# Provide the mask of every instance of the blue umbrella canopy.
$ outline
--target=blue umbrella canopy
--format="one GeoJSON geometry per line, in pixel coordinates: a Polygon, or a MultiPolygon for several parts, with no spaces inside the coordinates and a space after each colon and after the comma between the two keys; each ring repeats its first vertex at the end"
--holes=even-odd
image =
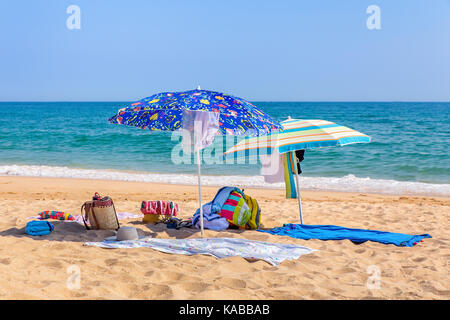
{"type": "Polygon", "coordinates": [[[154,131],[174,131],[182,128],[182,122],[183,110],[216,112],[219,113],[219,133],[223,135],[237,135],[256,136],[265,135],[275,130],[281,129],[283,127],[271,117],[251,103],[241,98],[226,94],[212,91],[198,89],[181,92],[165,92],[156,94],[133,103],[130,106],[120,109],[116,115],[109,119],[110,123],[120,124],[137,127],[154,131]]]}

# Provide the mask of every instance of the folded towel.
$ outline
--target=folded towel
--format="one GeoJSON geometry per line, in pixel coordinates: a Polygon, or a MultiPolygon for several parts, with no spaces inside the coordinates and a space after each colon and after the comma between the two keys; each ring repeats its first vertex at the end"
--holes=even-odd
{"type": "Polygon", "coordinates": [[[406,246],[411,247],[419,242],[424,238],[432,238],[429,234],[415,235],[411,235],[399,233],[386,232],[374,230],[354,229],[331,225],[312,225],[290,224],[286,224],[282,227],[275,228],[268,230],[256,230],[261,232],[265,232],[273,234],[287,236],[300,239],[340,240],[347,239],[357,243],[362,243],[368,241],[372,241],[387,244],[393,244],[397,246],[406,246]]]}
{"type": "Polygon", "coordinates": [[[31,221],[27,223],[25,230],[26,233],[30,235],[36,236],[40,236],[50,234],[54,229],[54,227],[50,222],[46,221],[31,221]]]}

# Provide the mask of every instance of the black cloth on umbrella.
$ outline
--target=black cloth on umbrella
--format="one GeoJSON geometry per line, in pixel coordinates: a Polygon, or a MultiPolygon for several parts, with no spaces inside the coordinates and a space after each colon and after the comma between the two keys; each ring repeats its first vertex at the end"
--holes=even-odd
{"type": "Polygon", "coordinates": [[[296,149],[295,154],[298,160],[297,165],[298,174],[301,174],[302,172],[301,168],[300,163],[301,162],[304,160],[304,156],[305,150],[303,149],[301,150],[297,150],[296,149]]]}

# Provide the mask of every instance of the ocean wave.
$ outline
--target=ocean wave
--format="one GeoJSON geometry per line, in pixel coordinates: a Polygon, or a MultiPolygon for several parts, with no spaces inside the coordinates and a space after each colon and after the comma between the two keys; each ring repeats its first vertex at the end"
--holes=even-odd
{"type": "MultiPolygon", "coordinates": [[[[300,185],[302,190],[335,191],[370,193],[401,195],[414,195],[437,196],[445,197],[450,195],[450,184],[435,184],[418,182],[365,178],[357,177],[351,174],[341,177],[310,177],[300,176],[300,185]]],[[[54,166],[20,165],[2,165],[0,168],[0,175],[7,176],[20,176],[87,179],[111,180],[192,185],[197,185],[197,175],[118,171],[106,170],[82,169],[54,166]]],[[[271,184],[264,182],[263,176],[253,176],[231,175],[224,176],[210,175],[202,175],[202,185],[211,186],[233,185],[244,187],[284,189],[284,183],[279,183],[271,184]]]]}

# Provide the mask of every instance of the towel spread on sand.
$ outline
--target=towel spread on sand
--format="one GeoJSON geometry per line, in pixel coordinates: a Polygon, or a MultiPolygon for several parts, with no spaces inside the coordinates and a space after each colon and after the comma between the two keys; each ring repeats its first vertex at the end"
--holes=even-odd
{"type": "Polygon", "coordinates": [[[393,244],[397,246],[406,246],[411,247],[419,242],[424,238],[432,238],[429,234],[415,235],[411,235],[399,233],[386,232],[374,230],[354,229],[331,225],[312,225],[290,224],[286,224],[282,227],[279,227],[268,230],[256,230],[261,232],[265,232],[273,234],[287,236],[300,239],[341,240],[347,239],[357,243],[362,243],[368,241],[372,241],[387,244],[393,244]]]}
{"type": "MultiPolygon", "coordinates": [[[[117,212],[117,216],[118,220],[132,219],[137,218],[141,218],[144,216],[141,214],[136,214],[125,212],[117,212]]],[[[85,224],[83,223],[83,219],[81,215],[75,215],[74,217],[73,215],[73,220],[64,220],[67,221],[75,221],[81,224],[85,224]]],[[[29,219],[38,219],[43,220],[48,218],[45,218],[40,215],[31,217],[27,218],[29,219]]]]}
{"type": "Polygon", "coordinates": [[[290,244],[273,243],[251,240],[235,238],[204,238],[182,239],[170,239],[146,238],[146,239],[131,241],[118,241],[86,242],[83,246],[95,246],[103,248],[131,248],[146,247],[167,253],[190,255],[199,254],[210,255],[219,258],[238,256],[249,259],[261,259],[275,266],[287,259],[288,260],[297,259],[302,255],[311,253],[316,250],[301,246],[290,244]]]}

